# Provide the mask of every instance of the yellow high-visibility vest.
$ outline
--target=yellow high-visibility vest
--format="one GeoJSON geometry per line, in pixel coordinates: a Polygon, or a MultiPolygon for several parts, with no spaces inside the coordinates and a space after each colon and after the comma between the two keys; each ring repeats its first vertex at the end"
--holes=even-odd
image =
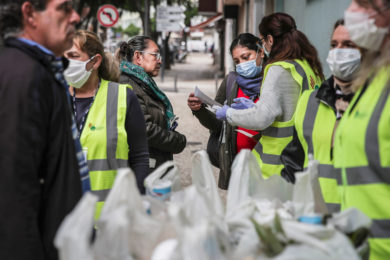
{"type": "MultiPolygon", "coordinates": [[[[294,114],[290,120],[285,122],[275,121],[267,128],[261,131],[262,136],[256,146],[252,151],[257,160],[262,172],[262,175],[266,178],[276,174],[280,174],[283,167],[280,156],[283,150],[292,139],[294,127],[294,114]]],[[[299,85],[302,93],[305,90],[319,88],[322,82],[321,78],[316,75],[310,66],[307,61],[296,59],[292,61],[280,61],[267,65],[264,72],[263,83],[266,78],[269,68],[276,65],[280,66],[290,72],[293,78],[299,85]]]]}
{"type": "Polygon", "coordinates": [[[355,206],[372,219],[370,246],[370,260],[384,260],[390,258],[390,66],[382,68],[366,85],[357,92],[341,120],[335,135],[334,156],[335,154],[334,165],[341,170],[341,179],[342,183],[340,190],[342,210],[355,206]]]}
{"type": "Polygon", "coordinates": [[[87,148],[87,157],[92,193],[98,196],[98,200],[95,215],[96,220],[99,217],[106,198],[113,185],[118,168],[128,167],[128,158],[129,148],[127,140],[127,133],[125,129],[125,123],[127,107],[127,88],[131,87],[130,85],[120,84],[106,81],[102,79],[97,93],[93,103],[87,116],[85,124],[80,137],[80,141],[83,149],[87,148]]]}
{"type": "Polygon", "coordinates": [[[304,164],[304,168],[308,168],[308,155],[312,154],[314,159],[319,161],[319,168],[318,170],[320,187],[329,212],[336,212],[340,211],[340,198],[338,188],[338,177],[341,175],[335,171],[331,154],[332,152],[332,136],[336,121],[336,114],[332,107],[326,104],[316,97],[318,90],[312,91],[305,91],[300,98],[297,106],[295,120],[295,127],[297,135],[305,154],[304,164]]]}

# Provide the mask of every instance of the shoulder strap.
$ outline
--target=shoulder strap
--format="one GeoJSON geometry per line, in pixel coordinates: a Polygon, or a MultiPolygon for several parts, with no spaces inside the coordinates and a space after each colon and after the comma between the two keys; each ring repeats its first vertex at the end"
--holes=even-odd
{"type": "Polygon", "coordinates": [[[228,75],[227,79],[226,88],[226,100],[228,100],[230,98],[231,92],[234,86],[234,84],[238,75],[236,72],[230,72],[228,75]]]}

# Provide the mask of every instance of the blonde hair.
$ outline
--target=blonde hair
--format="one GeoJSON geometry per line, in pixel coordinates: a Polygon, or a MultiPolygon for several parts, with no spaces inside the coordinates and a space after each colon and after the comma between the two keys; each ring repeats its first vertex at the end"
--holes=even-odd
{"type": "Polygon", "coordinates": [[[114,55],[109,52],[105,52],[105,56],[107,61],[108,67],[108,71],[110,72],[111,80],[112,81],[118,82],[120,77],[119,61],[116,59],[114,55]]]}
{"type": "Polygon", "coordinates": [[[98,74],[99,78],[102,78],[109,81],[118,81],[120,73],[119,68],[119,64],[115,62],[115,60],[112,55],[112,54],[108,52],[104,52],[104,47],[98,36],[94,33],[90,31],[84,30],[78,30],[75,35],[73,41],[80,47],[81,51],[87,53],[89,57],[93,57],[94,55],[99,54],[102,56],[102,61],[98,69],[98,74]]]}
{"type": "Polygon", "coordinates": [[[390,66],[390,42],[388,42],[384,47],[382,51],[383,52],[366,53],[360,69],[358,77],[353,81],[352,86],[353,91],[355,92],[364,86],[364,85],[369,78],[374,76],[375,74],[379,72],[380,69],[386,66],[390,66]]]}

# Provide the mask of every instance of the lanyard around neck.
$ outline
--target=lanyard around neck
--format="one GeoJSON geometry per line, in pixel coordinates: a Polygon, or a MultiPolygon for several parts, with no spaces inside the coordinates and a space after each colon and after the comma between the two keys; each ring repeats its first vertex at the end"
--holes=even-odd
{"type": "Polygon", "coordinates": [[[72,95],[73,101],[73,105],[74,115],[76,119],[76,123],[78,128],[78,139],[81,135],[81,133],[84,126],[85,122],[86,119],[88,114],[91,107],[94,102],[96,96],[100,86],[100,81],[99,84],[96,90],[92,100],[87,108],[84,112],[82,117],[81,120],[80,124],[77,124],[77,115],[76,104],[75,89],[73,89],[73,97],[72,95]]]}

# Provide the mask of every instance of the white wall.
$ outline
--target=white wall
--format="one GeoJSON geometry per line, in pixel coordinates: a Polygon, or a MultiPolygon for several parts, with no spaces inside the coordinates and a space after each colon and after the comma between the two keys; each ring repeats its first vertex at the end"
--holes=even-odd
{"type": "Polygon", "coordinates": [[[225,75],[227,75],[230,71],[234,71],[235,70],[235,66],[234,65],[233,60],[230,54],[230,46],[235,36],[234,33],[236,25],[235,19],[226,19],[225,26],[225,51],[224,55],[225,61],[225,75]]]}
{"type": "Polygon", "coordinates": [[[260,23],[264,15],[264,4],[262,0],[252,0],[251,3],[251,8],[252,14],[251,23],[252,23],[250,27],[251,27],[250,33],[254,34],[255,36],[259,36],[258,26],[260,23]]]}
{"type": "MultiPolygon", "coordinates": [[[[319,54],[320,60],[321,60],[325,76],[327,77],[330,75],[330,71],[326,62],[326,58],[328,54],[330,43],[330,39],[334,23],[338,19],[343,17],[344,11],[352,0],[284,0],[284,11],[294,17],[297,24],[297,28],[306,34],[310,41],[316,48],[319,54]]],[[[277,9],[276,5],[275,9],[277,9]]]]}

